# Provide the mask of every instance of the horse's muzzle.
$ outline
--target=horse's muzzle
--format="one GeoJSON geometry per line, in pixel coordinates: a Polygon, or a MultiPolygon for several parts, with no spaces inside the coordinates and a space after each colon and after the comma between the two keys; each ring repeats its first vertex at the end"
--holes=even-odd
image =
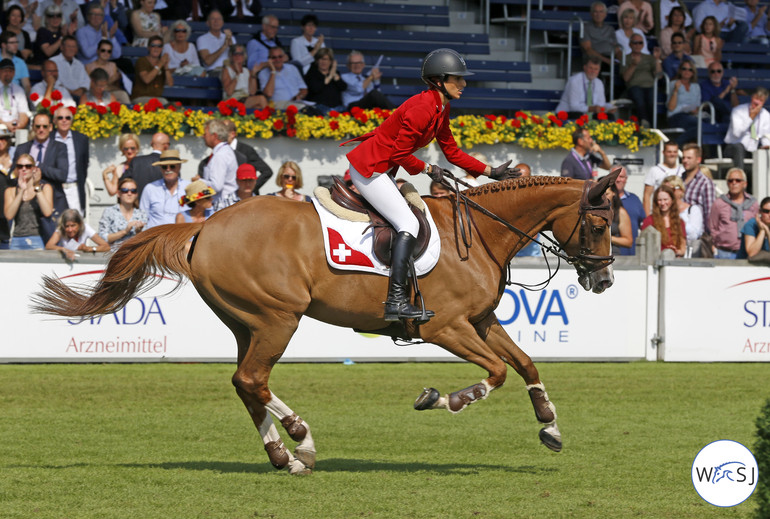
{"type": "Polygon", "coordinates": [[[603,268],[584,275],[580,275],[578,279],[582,287],[587,291],[592,291],[593,293],[600,294],[612,286],[614,282],[614,276],[612,266],[609,265],[603,268]]]}

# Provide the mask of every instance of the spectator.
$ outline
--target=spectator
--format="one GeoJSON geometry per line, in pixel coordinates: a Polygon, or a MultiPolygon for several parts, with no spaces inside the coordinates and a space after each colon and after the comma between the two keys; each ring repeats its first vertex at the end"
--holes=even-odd
{"type": "Polygon", "coordinates": [[[759,148],[766,149],[770,144],[770,113],[763,107],[768,97],[768,90],[763,87],[758,87],[752,95],[750,102],[736,106],[731,112],[730,123],[725,139],[724,156],[732,158],[735,166],[745,171],[744,164],[747,151],[753,153],[759,148]]]}
{"type": "Polygon", "coordinates": [[[223,87],[223,99],[234,98],[244,104],[247,109],[264,109],[268,104],[267,99],[263,93],[258,90],[257,74],[260,69],[260,64],[255,65],[251,71],[245,67],[245,50],[243,45],[237,44],[231,46],[229,53],[229,60],[225,61],[222,71],[221,80],[223,87]]]}
{"type": "Polygon", "coordinates": [[[290,52],[293,61],[300,66],[303,74],[307,74],[309,68],[316,58],[316,54],[320,49],[325,47],[324,42],[324,35],[315,36],[318,24],[318,18],[312,14],[307,14],[301,19],[302,35],[295,38],[291,41],[290,52]]]}
{"type": "Polygon", "coordinates": [[[627,212],[621,202],[617,191],[617,187],[613,184],[607,192],[607,195],[610,200],[612,208],[613,219],[611,223],[611,242],[614,255],[616,247],[618,250],[618,254],[628,255],[627,251],[633,247],[635,239],[632,229],[630,218],[627,212]],[[626,251],[621,254],[620,249],[626,251]]]}
{"type": "Polygon", "coordinates": [[[262,30],[256,34],[254,38],[249,41],[246,48],[248,58],[247,63],[248,68],[251,69],[256,65],[261,63],[263,69],[268,62],[269,50],[276,47],[283,47],[280,41],[277,37],[277,33],[280,27],[278,18],[273,15],[265,15],[262,19],[262,30]]]}
{"type": "Polygon", "coordinates": [[[596,1],[591,4],[591,18],[590,22],[584,22],[583,27],[583,37],[580,42],[581,50],[590,58],[597,58],[608,65],[610,64],[611,57],[614,53],[619,59],[620,55],[616,48],[617,44],[615,31],[613,27],[604,23],[607,15],[607,8],[604,2],[596,1]]]}
{"type": "MultiPolygon", "coordinates": [[[[109,24],[115,23],[119,26],[116,32],[116,37],[121,45],[127,45],[128,41],[123,33],[129,29],[129,21],[126,12],[127,8],[130,11],[132,7],[130,0],[99,0],[102,6],[105,10],[105,18],[109,24]]],[[[157,12],[163,17],[161,9],[157,9],[157,12]]],[[[162,0],[158,0],[158,4],[162,3],[162,0]]],[[[160,6],[156,4],[156,9],[160,6]]]]}
{"type": "Polygon", "coordinates": [[[5,198],[4,196],[6,188],[15,182],[10,175],[13,163],[9,152],[13,135],[5,125],[0,124],[0,250],[5,250],[9,249],[10,239],[10,228],[9,223],[4,214],[5,198]]]}
{"type": "MultiPolygon", "coordinates": [[[[659,27],[666,27],[670,21],[670,16],[674,8],[680,8],[685,18],[683,23],[683,27],[690,27],[694,34],[694,28],[692,28],[692,19],[683,0],[660,0],[659,5],[659,12],[660,18],[659,23],[659,27]]],[[[692,41],[692,35],[688,35],[688,41],[692,41]]]]}
{"type": "Polygon", "coordinates": [[[746,20],[749,26],[747,36],[749,42],[767,45],[770,43],[768,39],[768,33],[770,26],[766,12],[768,6],[764,4],[761,8],[758,5],[759,0],[746,0],[745,13],[746,11],[746,20]]]}
{"type": "Polygon", "coordinates": [[[684,168],[678,164],[679,147],[677,143],[673,141],[667,141],[663,146],[663,162],[652,167],[645,176],[643,198],[643,205],[646,215],[652,214],[652,196],[655,189],[660,186],[665,178],[674,175],[679,176],[684,172],[684,168]]]}
{"type": "Polygon", "coordinates": [[[159,225],[175,223],[176,215],[182,210],[179,202],[180,192],[185,189],[189,182],[180,178],[181,164],[187,161],[179,158],[179,151],[170,149],[162,153],[159,160],[152,165],[161,167],[163,174],[163,178],[150,183],[145,187],[140,200],[140,209],[149,217],[145,229],[159,225]]]}
{"type": "Polygon", "coordinates": [[[707,16],[703,21],[700,30],[700,34],[695,36],[693,52],[694,56],[701,56],[706,67],[713,62],[721,62],[721,53],[724,42],[719,36],[718,24],[716,20],[713,16],[707,16]]]}
{"type": "Polygon", "coordinates": [[[227,29],[222,30],[224,25],[224,20],[221,13],[217,10],[212,10],[209,14],[207,20],[207,25],[210,31],[196,39],[196,46],[201,58],[201,63],[205,68],[209,76],[219,77],[226,56],[226,53],[231,45],[235,43],[231,30],[227,29]]]}
{"type": "Polygon", "coordinates": [[[20,128],[26,128],[29,121],[29,109],[26,97],[22,87],[12,82],[15,74],[15,68],[12,60],[6,59],[0,60],[0,79],[2,94],[2,101],[0,101],[0,123],[13,130],[20,128]]]}
{"type": "Polygon", "coordinates": [[[568,79],[559,103],[556,108],[557,112],[563,111],[567,112],[570,119],[576,119],[585,114],[595,115],[600,112],[614,113],[617,107],[607,103],[603,83],[598,77],[601,69],[601,60],[596,57],[591,57],[583,64],[583,72],[579,72],[568,79]]]}
{"type": "Polygon", "coordinates": [[[770,237],[770,197],[764,197],[759,204],[760,209],[756,216],[747,222],[742,229],[742,244],[741,251],[739,255],[740,258],[754,258],[761,251],[770,252],[770,243],[768,240],[770,237]]]}
{"type": "MultiPolygon", "coordinates": [[[[350,169],[348,168],[345,172],[343,176],[343,181],[348,189],[353,192],[356,193],[360,194],[357,187],[355,185],[352,180],[352,178],[350,174],[350,169]]],[[[400,191],[400,187],[399,185],[399,189],[400,191]]]]}
{"type": "Polygon", "coordinates": [[[718,123],[724,123],[729,121],[731,110],[739,104],[738,97],[736,91],[738,85],[738,81],[737,77],[732,77],[728,79],[724,77],[724,66],[719,62],[715,61],[708,65],[708,77],[700,81],[701,97],[702,102],[710,102],[714,106],[715,114],[715,118],[718,123]]]}
{"type": "Polygon", "coordinates": [[[628,9],[622,11],[619,17],[619,28],[615,33],[616,42],[621,48],[622,55],[627,55],[634,50],[630,44],[631,39],[634,34],[639,35],[642,39],[643,45],[637,50],[646,55],[650,53],[649,49],[647,48],[645,35],[641,30],[635,27],[636,23],[636,12],[632,9],[628,9]]]}
{"type": "Polygon", "coordinates": [[[348,55],[347,64],[348,72],[340,76],[347,86],[342,93],[342,101],[348,110],[357,107],[364,109],[381,108],[390,110],[396,107],[390,101],[379,89],[382,72],[376,67],[372,68],[368,74],[363,74],[365,63],[363,54],[357,51],[353,51],[348,55]]]}
{"type": "MultiPolygon", "coordinates": [[[[688,247],[692,252],[691,257],[701,257],[701,246],[700,238],[705,231],[703,217],[703,212],[701,208],[698,204],[689,204],[684,199],[685,188],[684,183],[681,177],[676,175],[666,177],[663,181],[663,184],[667,185],[673,190],[680,218],[685,225],[686,238],[688,243],[688,247]]],[[[711,257],[710,253],[707,257],[711,257]]]]}
{"type": "Polygon", "coordinates": [[[221,9],[227,23],[241,23],[256,24],[262,8],[260,0],[226,0],[223,2],[217,0],[216,5],[221,9]]]}
{"type": "Polygon", "coordinates": [[[154,98],[164,105],[168,104],[167,98],[162,97],[164,86],[173,86],[173,76],[168,68],[169,54],[162,54],[163,44],[162,37],[152,35],[149,39],[148,47],[149,51],[148,55],[138,59],[136,63],[136,74],[131,95],[132,102],[143,104],[154,98]]]}
{"type": "Polygon", "coordinates": [[[622,245],[618,241],[618,253],[621,255],[635,255],[635,244],[639,229],[646,216],[644,208],[641,201],[638,196],[625,190],[628,178],[627,170],[623,166],[614,184],[614,190],[624,210],[628,217],[630,227],[631,245],[627,247],[622,245]]]}
{"type": "Polygon", "coordinates": [[[8,59],[12,61],[14,65],[15,71],[13,83],[21,86],[27,95],[30,91],[30,83],[28,67],[24,61],[17,55],[18,47],[18,37],[10,32],[3,32],[0,36],[0,59],[8,59]]]}
{"type": "Polygon", "coordinates": [[[172,74],[186,76],[203,76],[205,72],[205,68],[201,66],[197,50],[194,44],[188,41],[191,32],[191,28],[185,20],[179,19],[170,26],[171,34],[171,42],[164,44],[163,53],[169,56],[169,62],[168,67],[172,74]]]}
{"type": "Polygon", "coordinates": [[[25,14],[23,9],[18,5],[11,5],[6,12],[6,24],[2,32],[8,32],[17,36],[18,46],[18,51],[21,58],[25,61],[32,56],[33,52],[32,45],[32,41],[28,32],[24,29],[25,14]]]}
{"type": "Polygon", "coordinates": [[[55,4],[51,4],[44,10],[44,25],[38,29],[35,41],[33,47],[33,63],[40,64],[59,53],[62,39],[65,34],[65,26],[62,25],[62,9],[55,4]]]}
{"type": "Polygon", "coordinates": [[[7,187],[4,192],[4,216],[7,221],[13,221],[13,233],[8,247],[13,250],[22,250],[43,249],[45,245],[41,223],[42,218],[51,216],[53,209],[53,191],[51,185],[41,181],[41,173],[34,160],[29,154],[21,154],[16,157],[15,167],[18,179],[16,186],[7,187]]]}
{"type": "Polygon", "coordinates": [[[240,164],[236,172],[236,180],[238,187],[236,191],[227,197],[221,197],[214,209],[216,212],[240,201],[257,195],[257,173],[255,168],[249,163],[240,164]]]}
{"type": "Polygon", "coordinates": [[[626,85],[626,95],[632,100],[642,126],[649,126],[652,119],[652,113],[655,108],[652,96],[654,83],[662,72],[660,56],[660,48],[656,47],[651,55],[642,53],[642,49],[645,44],[644,36],[635,33],[630,39],[632,52],[626,56],[626,63],[621,69],[621,73],[626,85]]]}
{"type": "Polygon", "coordinates": [[[676,257],[684,257],[687,251],[686,230],[685,232],[684,223],[680,220],[678,210],[674,205],[674,194],[672,189],[668,186],[663,184],[655,191],[654,196],[655,202],[652,214],[646,217],[642,225],[642,229],[652,226],[661,233],[661,252],[670,249],[676,257]]]}
{"type": "Polygon", "coordinates": [[[282,47],[272,47],[269,52],[269,67],[264,68],[260,71],[258,76],[263,93],[272,101],[275,108],[283,111],[290,105],[295,105],[299,110],[307,106],[301,101],[306,97],[308,89],[297,68],[292,65],[285,64],[286,57],[282,47]]]}
{"type": "Polygon", "coordinates": [[[129,177],[122,177],[118,184],[118,203],[105,209],[99,222],[99,233],[110,245],[113,251],[117,250],[121,243],[134,236],[142,230],[147,222],[147,216],[139,207],[138,189],[134,180],[129,177]]]}
{"type": "Polygon", "coordinates": [[[85,21],[81,10],[78,1],[74,0],[44,0],[38,3],[37,12],[38,17],[43,18],[46,10],[52,6],[58,7],[62,14],[62,26],[63,35],[74,35],[78,28],[85,25],[85,21]]]}
{"type": "Polygon", "coordinates": [[[709,226],[715,249],[714,257],[718,259],[737,259],[740,253],[741,243],[740,235],[745,223],[749,220],[757,216],[759,205],[756,199],[746,191],[747,179],[745,172],[739,168],[731,168],[727,173],[727,179],[728,193],[717,198],[714,202],[709,217],[709,226]]]}
{"type": "Polygon", "coordinates": [[[56,130],[54,140],[63,144],[67,147],[68,164],[67,175],[63,187],[68,207],[79,210],[83,216],[87,216],[86,211],[86,193],[85,186],[90,158],[89,151],[89,139],[81,133],[71,129],[73,121],[73,112],[67,107],[62,106],[55,111],[54,118],[56,130]]]}
{"type": "Polygon", "coordinates": [[[646,0],[627,0],[619,5],[618,12],[622,13],[626,10],[629,9],[633,10],[636,16],[636,22],[635,27],[647,34],[653,30],[655,26],[652,7],[646,0]]]}
{"type": "Polygon", "coordinates": [[[562,163],[561,168],[561,176],[574,178],[584,180],[592,179],[594,175],[593,171],[595,166],[599,166],[604,169],[609,169],[610,165],[609,159],[603,150],[593,139],[589,130],[584,128],[577,128],[572,135],[573,147],[562,163]]]}
{"type": "Polygon", "coordinates": [[[72,36],[66,36],[62,39],[61,52],[51,59],[57,64],[60,81],[69,92],[73,99],[78,99],[83,95],[90,85],[90,79],[82,62],[81,62],[74,57],[78,52],[78,44],[76,39],[72,36]]]}
{"type": "MultiPolygon", "coordinates": [[[[735,43],[741,43],[745,41],[749,26],[745,21],[738,21],[730,16],[731,10],[730,4],[723,0],[703,0],[692,10],[694,25],[696,27],[702,27],[705,17],[712,16],[715,18],[717,27],[717,35],[721,32],[721,36],[723,40],[735,43]]],[[[695,51],[697,55],[697,48],[695,51]]]]}
{"type": "Polygon", "coordinates": [[[89,75],[98,68],[104,70],[108,76],[108,81],[106,90],[114,96],[115,100],[123,104],[129,104],[130,100],[127,92],[123,88],[123,83],[122,74],[115,63],[110,61],[113,45],[110,40],[100,40],[97,52],[97,59],[86,65],[85,70],[89,75]]]}
{"type": "Polygon", "coordinates": [[[715,196],[715,189],[713,181],[703,174],[700,167],[701,159],[701,148],[692,142],[683,146],[682,165],[685,171],[682,175],[685,186],[684,200],[691,204],[697,204],[703,209],[703,226],[706,232],[710,231],[708,226],[710,212],[715,196]]]}
{"type": "Polygon", "coordinates": [[[156,0],[139,0],[139,8],[132,11],[130,18],[130,22],[134,38],[132,44],[135,47],[147,47],[150,37],[157,36],[163,38],[167,28],[162,26],[160,15],[154,11],[156,0]]]}
{"type": "Polygon", "coordinates": [[[262,187],[273,174],[273,172],[269,165],[262,159],[254,147],[237,138],[237,130],[235,124],[232,120],[228,119],[223,121],[228,135],[228,143],[235,152],[238,165],[249,164],[260,174],[254,187],[254,194],[258,195],[260,187],[262,187]]]}
{"type": "Polygon", "coordinates": [[[179,204],[182,208],[181,212],[177,213],[175,219],[175,223],[195,223],[202,222],[209,218],[214,212],[212,198],[217,192],[200,179],[187,185],[185,189],[185,196],[181,197],[179,204]]]}
{"type": "Polygon", "coordinates": [[[76,103],[67,89],[60,80],[58,72],[58,67],[54,61],[50,60],[46,60],[42,65],[41,71],[43,80],[33,86],[30,93],[31,99],[37,95],[35,99],[31,101],[34,109],[44,99],[48,99],[53,107],[58,101],[67,106],[75,106],[76,103]],[[53,100],[53,91],[58,91],[61,95],[60,101],[53,100]]]}
{"type": "Polygon", "coordinates": [[[690,43],[694,35],[694,28],[688,30],[685,21],[685,12],[681,7],[677,6],[671,9],[667,26],[661,31],[658,39],[662,52],[662,56],[665,58],[673,52],[679,51],[688,54],[692,52],[690,43]],[[672,44],[673,36],[678,33],[682,35],[682,42],[679,47],[674,48],[672,44]]]}
{"type": "Polygon", "coordinates": [[[112,23],[111,29],[105,18],[105,14],[104,9],[99,1],[95,0],[88,4],[86,12],[87,24],[77,30],[76,36],[79,49],[77,57],[84,65],[97,59],[97,52],[101,40],[109,40],[113,46],[111,57],[113,60],[121,57],[122,52],[120,43],[116,37],[118,26],[116,23],[112,23]]]}
{"type": "Polygon", "coordinates": [[[450,190],[443,184],[435,181],[431,181],[430,186],[430,195],[434,197],[447,197],[451,195],[450,190]]]}
{"type": "Polygon", "coordinates": [[[668,54],[663,60],[662,65],[663,70],[670,79],[675,79],[680,66],[684,62],[692,63],[693,61],[691,57],[684,51],[685,41],[683,33],[675,33],[671,38],[670,44],[673,51],[668,54]]]}
{"type": "Polygon", "coordinates": [[[100,68],[96,68],[91,72],[90,77],[91,81],[89,89],[80,99],[79,104],[82,105],[88,103],[92,103],[98,106],[107,106],[111,103],[116,101],[115,97],[107,90],[109,77],[106,71],[100,68]]]}
{"type": "Polygon", "coordinates": [[[140,144],[139,137],[134,134],[128,133],[123,135],[119,138],[118,145],[119,149],[126,160],[122,163],[118,165],[111,165],[104,169],[102,173],[104,183],[107,191],[110,196],[115,196],[117,193],[119,181],[123,176],[129,176],[125,174],[129,169],[140,148],[140,144]]]}
{"type": "Polygon", "coordinates": [[[158,162],[161,154],[169,148],[170,144],[170,139],[168,135],[161,132],[157,132],[152,136],[151,143],[151,150],[149,154],[138,156],[131,160],[125,176],[132,178],[136,184],[138,191],[137,196],[137,200],[141,200],[142,193],[145,186],[152,182],[163,178],[163,173],[159,166],[155,166],[152,164],[158,162]]]}
{"type": "Polygon", "coordinates": [[[203,171],[203,180],[216,191],[212,202],[216,203],[222,197],[228,196],[237,190],[237,184],[235,178],[235,173],[238,166],[234,151],[229,145],[228,139],[229,133],[223,120],[216,119],[209,119],[204,126],[204,141],[207,146],[212,149],[212,154],[203,171]]]}
{"type": "Polygon", "coordinates": [[[59,220],[59,224],[56,231],[52,235],[47,242],[45,246],[46,250],[59,250],[67,260],[72,261],[77,257],[77,251],[96,253],[97,252],[106,252],[110,250],[109,244],[89,225],[83,221],[81,214],[76,209],[68,209],[63,212],[59,220]],[[85,244],[90,238],[97,246],[89,246],[85,244]]]}
{"type": "Polygon", "coordinates": [[[337,69],[338,64],[331,48],[322,48],[316,55],[316,60],[310,67],[304,78],[308,91],[307,99],[315,104],[314,108],[324,115],[333,110],[344,111],[346,107],[342,103],[342,92],[347,88],[347,84],[342,80],[337,69]]]}
{"type": "Polygon", "coordinates": [[[694,64],[690,61],[682,61],[679,66],[667,105],[668,126],[684,128],[685,131],[681,133],[677,139],[679,145],[695,141],[697,137],[698,111],[701,104],[701,94],[700,87],[697,81],[697,73],[694,64]]]}
{"type": "Polygon", "coordinates": [[[270,195],[282,197],[292,200],[310,202],[311,198],[307,195],[303,195],[296,190],[303,187],[303,182],[301,170],[299,166],[294,162],[288,160],[279,167],[276,183],[281,189],[278,192],[270,193],[270,195]]]}

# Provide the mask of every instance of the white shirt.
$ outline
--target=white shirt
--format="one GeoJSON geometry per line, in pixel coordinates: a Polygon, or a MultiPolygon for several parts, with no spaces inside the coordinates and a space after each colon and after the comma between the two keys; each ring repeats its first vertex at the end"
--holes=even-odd
{"type": "Polygon", "coordinates": [[[191,42],[188,42],[188,50],[184,53],[180,53],[174,50],[170,44],[171,43],[166,43],[163,48],[163,53],[169,55],[169,59],[168,68],[174,70],[180,67],[182,61],[187,60],[189,65],[197,66],[201,65],[195,45],[191,42]]]}
{"type": "Polygon", "coordinates": [[[96,231],[86,223],[84,223],[84,229],[81,235],[78,239],[70,239],[63,235],[60,237],[59,245],[69,250],[76,251],[80,245],[85,244],[87,240],[96,234],[96,231]]]}
{"type": "MultiPolygon", "coordinates": [[[[624,55],[630,54],[632,50],[630,47],[630,38],[626,36],[622,29],[617,29],[615,35],[616,33],[616,38],[617,44],[621,46],[623,50],[624,55]]],[[[651,54],[647,46],[647,40],[642,30],[633,27],[632,32],[641,36],[644,38],[644,43],[643,47],[641,51],[642,54],[651,54]]]]}
{"type": "Polygon", "coordinates": [[[754,120],[749,117],[749,103],[744,103],[733,108],[730,119],[730,124],[725,139],[726,144],[741,143],[747,151],[752,152],[757,150],[761,140],[764,147],[770,145],[770,140],[766,136],[770,131],[770,113],[766,109],[762,108],[754,120]],[[751,138],[751,126],[756,123],[756,138],[751,138]]]}
{"type": "MultiPolygon", "coordinates": [[[[589,81],[584,72],[580,72],[569,78],[567,82],[556,111],[577,112],[585,113],[588,111],[587,96],[587,92],[589,81]]],[[[607,106],[603,83],[597,77],[590,81],[592,89],[592,105],[607,106]]]]}
{"type": "MultiPolygon", "coordinates": [[[[292,39],[290,50],[292,60],[301,64],[303,74],[306,74],[310,66],[315,60],[314,56],[310,54],[308,47],[312,48],[316,45],[318,38],[314,37],[308,42],[304,35],[292,39]]],[[[325,44],[321,44],[321,48],[325,48],[325,44]]]]}
{"type": "Polygon", "coordinates": [[[19,114],[30,114],[26,96],[22,87],[16,84],[12,83],[7,86],[0,84],[0,120],[7,121],[11,121],[18,120],[19,114]],[[6,92],[7,94],[7,105],[6,102],[6,92]]]}
{"type": "MultiPolygon", "coordinates": [[[[659,27],[662,29],[668,26],[668,20],[666,19],[669,15],[672,8],[675,7],[684,7],[678,0],[660,0],[660,8],[659,6],[660,16],[659,27]]],[[[684,27],[689,27],[692,23],[692,18],[685,8],[685,18],[684,27]]]]}
{"type": "MultiPolygon", "coordinates": [[[[214,53],[220,49],[225,44],[225,35],[223,30],[218,37],[215,36],[210,32],[205,33],[196,40],[196,46],[199,53],[204,50],[214,53]]],[[[222,67],[224,60],[228,57],[228,52],[224,51],[212,65],[206,66],[206,70],[213,70],[222,67]]],[[[230,45],[234,44],[235,42],[233,38],[231,38],[230,45]]],[[[203,61],[201,58],[201,65],[203,65],[203,61]]]]}
{"type": "Polygon", "coordinates": [[[669,168],[664,163],[660,163],[649,169],[645,177],[644,183],[657,189],[666,177],[675,175],[680,177],[684,170],[683,166],[678,164],[673,168],[669,168]]]}
{"type": "Polygon", "coordinates": [[[238,166],[236,157],[232,147],[226,142],[221,142],[214,147],[212,156],[208,163],[204,168],[203,175],[203,180],[218,193],[211,198],[215,204],[221,197],[228,196],[237,190],[236,173],[238,166]]]}
{"type": "MultiPolygon", "coordinates": [[[[76,13],[76,19],[78,28],[85,25],[84,17],[78,3],[73,0],[62,0],[60,7],[63,16],[62,21],[62,25],[70,23],[70,17],[72,13],[76,13]]],[[[36,14],[38,16],[44,21],[45,15],[44,17],[45,9],[49,6],[58,4],[52,0],[45,0],[38,3],[36,14]]]]}
{"type": "Polygon", "coordinates": [[[50,59],[57,64],[59,75],[59,82],[63,85],[70,91],[74,91],[80,88],[88,89],[90,85],[90,79],[82,62],[74,58],[70,64],[61,54],[59,54],[50,59]]]}
{"type": "MultiPolygon", "coordinates": [[[[61,81],[60,77],[54,85],[54,90],[58,90],[62,96],[61,103],[66,106],[76,106],[77,104],[74,100],[69,91],[61,81]]],[[[36,108],[38,104],[42,101],[46,91],[47,85],[44,80],[32,86],[30,92],[30,96],[35,93],[39,96],[36,102],[30,99],[32,107],[36,108]]]]}
{"type": "Polygon", "coordinates": [[[55,131],[55,140],[63,143],[67,146],[68,158],[68,168],[67,183],[73,182],[77,181],[76,159],[74,141],[71,130],[68,132],[66,137],[62,137],[59,131],[55,131]]]}

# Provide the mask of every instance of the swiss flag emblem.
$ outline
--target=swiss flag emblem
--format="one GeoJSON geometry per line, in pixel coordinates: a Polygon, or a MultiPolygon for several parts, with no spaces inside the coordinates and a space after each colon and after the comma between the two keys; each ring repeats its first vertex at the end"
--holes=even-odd
{"type": "Polygon", "coordinates": [[[339,233],[333,229],[328,228],[329,256],[333,263],[341,265],[356,265],[374,268],[374,266],[371,260],[364,254],[352,248],[347,244],[339,233]]]}

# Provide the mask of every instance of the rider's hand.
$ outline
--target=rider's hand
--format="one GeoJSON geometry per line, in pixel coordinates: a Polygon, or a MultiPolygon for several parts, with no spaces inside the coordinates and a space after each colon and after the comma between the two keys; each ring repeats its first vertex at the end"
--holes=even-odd
{"type": "Polygon", "coordinates": [[[489,176],[491,178],[498,181],[513,178],[518,178],[521,174],[520,170],[516,168],[511,168],[509,167],[512,161],[513,160],[508,160],[507,162],[496,167],[491,169],[489,176]]]}
{"type": "Polygon", "coordinates": [[[426,172],[434,182],[440,183],[443,179],[443,169],[436,165],[429,165],[426,172]]]}

